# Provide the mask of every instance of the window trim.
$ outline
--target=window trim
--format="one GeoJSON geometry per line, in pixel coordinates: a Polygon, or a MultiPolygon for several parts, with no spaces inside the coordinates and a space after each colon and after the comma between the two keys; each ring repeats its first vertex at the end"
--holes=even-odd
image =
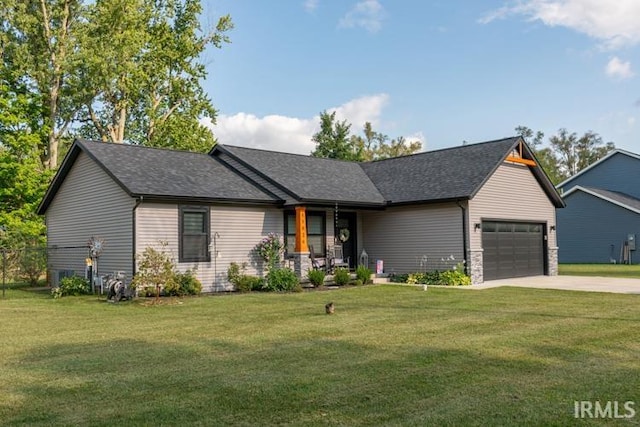
{"type": "Polygon", "coordinates": [[[179,251],[179,262],[211,262],[211,256],[209,248],[210,240],[210,210],[208,206],[179,205],[179,227],[178,231],[179,251]],[[183,229],[184,221],[184,213],[204,213],[204,219],[205,223],[204,232],[200,234],[186,234],[186,236],[193,235],[198,235],[196,236],[204,235],[206,240],[205,252],[204,256],[186,257],[184,255],[184,240],[185,234],[183,229]]]}
{"type": "MultiPolygon", "coordinates": [[[[326,211],[306,211],[307,225],[307,236],[321,236],[323,241],[322,248],[318,248],[314,246],[315,255],[319,257],[326,257],[326,251],[327,231],[326,222],[326,211]],[[313,234],[309,233],[308,220],[309,216],[320,217],[322,221],[322,231],[318,234],[313,234]]],[[[290,215],[295,217],[295,211],[288,210],[284,212],[284,234],[285,256],[289,257],[293,255],[287,251],[288,245],[288,240],[290,236],[295,239],[296,232],[294,228],[293,233],[289,233],[288,226],[288,216],[290,215]]]]}

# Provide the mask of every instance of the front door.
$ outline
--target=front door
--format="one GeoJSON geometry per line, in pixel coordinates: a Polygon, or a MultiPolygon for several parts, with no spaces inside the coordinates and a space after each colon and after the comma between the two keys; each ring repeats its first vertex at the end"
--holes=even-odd
{"type": "Polygon", "coordinates": [[[348,258],[350,268],[354,269],[357,264],[357,242],[356,231],[357,233],[356,221],[357,215],[353,212],[339,212],[338,216],[336,234],[339,243],[343,244],[343,251],[345,262],[348,258]]]}

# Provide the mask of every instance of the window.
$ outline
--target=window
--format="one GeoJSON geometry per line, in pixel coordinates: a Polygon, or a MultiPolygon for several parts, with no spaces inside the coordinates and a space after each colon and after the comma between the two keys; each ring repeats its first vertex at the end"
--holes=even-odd
{"type": "MultiPolygon", "coordinates": [[[[324,257],[325,255],[326,240],[325,223],[325,212],[307,212],[306,215],[307,225],[307,231],[308,245],[313,246],[315,254],[320,257],[324,257]]],[[[292,254],[295,250],[295,236],[296,238],[295,216],[295,212],[285,212],[285,245],[287,254],[292,254]]]]}
{"type": "Polygon", "coordinates": [[[179,217],[179,262],[205,262],[210,261],[210,256],[208,248],[209,242],[209,211],[208,207],[192,206],[181,206],[179,217]]]}

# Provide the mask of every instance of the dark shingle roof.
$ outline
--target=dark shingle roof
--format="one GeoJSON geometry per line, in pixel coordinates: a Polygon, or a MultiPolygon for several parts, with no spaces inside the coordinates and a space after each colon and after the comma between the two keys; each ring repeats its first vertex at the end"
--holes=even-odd
{"type": "Polygon", "coordinates": [[[145,147],[133,145],[108,143],[84,140],[76,140],[49,189],[39,209],[41,213],[45,211],[81,150],[95,161],[131,196],[141,196],[153,198],[181,199],[197,201],[230,201],[264,203],[276,203],[277,199],[258,189],[244,178],[230,170],[206,154],[145,147]]]}
{"type": "MultiPolygon", "coordinates": [[[[75,142],[48,190],[38,212],[44,213],[80,152],[84,152],[95,161],[130,195],[149,198],[200,201],[227,201],[237,203],[282,203],[332,204],[337,202],[343,205],[377,207],[388,205],[471,199],[520,141],[520,136],[417,154],[408,156],[365,163],[358,163],[231,146],[216,145],[209,155],[189,152],[80,140],[75,142]],[[236,167],[228,159],[222,160],[221,153],[234,159],[236,167]]],[[[539,166],[530,170],[555,206],[564,207],[562,199],[539,166]]],[[[526,154],[531,157],[530,149],[523,144],[526,154]]]]}
{"type": "Polygon", "coordinates": [[[442,200],[465,199],[473,196],[485,182],[520,139],[518,136],[499,140],[456,147],[367,163],[361,166],[387,200],[395,204],[442,200]]]}
{"type": "MultiPolygon", "coordinates": [[[[215,156],[225,153],[248,166],[254,172],[291,195],[300,202],[338,202],[374,206],[471,199],[521,141],[528,158],[532,158],[532,153],[520,137],[511,137],[497,140],[366,163],[358,163],[232,146],[217,145],[210,153],[215,156]]],[[[555,206],[562,207],[564,203],[548,178],[539,167],[531,167],[532,173],[555,206]]]]}
{"type": "Polygon", "coordinates": [[[315,202],[339,202],[343,203],[375,205],[384,205],[385,200],[358,163],[307,156],[224,145],[216,147],[213,151],[214,155],[217,150],[223,150],[246,164],[266,177],[271,181],[292,194],[300,201],[315,202]]]}

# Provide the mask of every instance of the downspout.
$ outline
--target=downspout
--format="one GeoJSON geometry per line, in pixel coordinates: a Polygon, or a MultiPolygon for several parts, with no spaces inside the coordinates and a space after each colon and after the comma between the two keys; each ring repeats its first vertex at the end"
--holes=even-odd
{"type": "Polygon", "coordinates": [[[465,269],[465,273],[469,275],[469,268],[467,256],[467,221],[466,208],[458,201],[455,203],[460,207],[462,215],[462,226],[463,248],[463,256],[465,269]]]}
{"type": "Polygon", "coordinates": [[[139,196],[139,198],[135,200],[135,204],[132,210],[132,278],[136,273],[136,211],[138,207],[142,204],[143,200],[143,196],[139,196]]]}

